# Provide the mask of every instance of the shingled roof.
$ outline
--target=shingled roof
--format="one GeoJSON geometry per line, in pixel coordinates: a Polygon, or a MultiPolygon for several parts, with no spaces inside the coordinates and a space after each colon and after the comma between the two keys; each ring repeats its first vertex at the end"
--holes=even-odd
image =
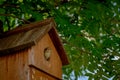
{"type": "Polygon", "coordinates": [[[0,56],[2,56],[10,54],[14,52],[28,48],[29,48],[34,45],[36,45],[41,38],[47,33],[49,33],[49,34],[54,45],[62,61],[62,64],[65,65],[69,63],[64,49],[62,44],[60,40],[56,30],[55,27],[56,25],[53,19],[54,18],[50,18],[39,22],[36,22],[29,24],[24,25],[16,28],[8,32],[6,32],[2,35],[0,35],[0,56]]]}

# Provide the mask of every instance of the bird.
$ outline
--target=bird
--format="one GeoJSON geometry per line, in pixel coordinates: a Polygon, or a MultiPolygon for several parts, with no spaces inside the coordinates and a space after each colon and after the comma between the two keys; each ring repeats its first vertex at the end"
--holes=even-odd
{"type": "Polygon", "coordinates": [[[45,48],[44,51],[44,56],[47,61],[49,61],[52,51],[50,48],[45,48]]]}

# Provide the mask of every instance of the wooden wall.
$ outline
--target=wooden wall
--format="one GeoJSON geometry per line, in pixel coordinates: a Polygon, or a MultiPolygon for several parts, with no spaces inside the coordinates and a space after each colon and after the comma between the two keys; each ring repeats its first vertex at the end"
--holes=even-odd
{"type": "Polygon", "coordinates": [[[30,57],[32,57],[28,59],[31,59],[28,61],[30,61],[29,65],[30,64],[37,67],[38,68],[48,73],[49,74],[53,75],[54,77],[58,77],[60,80],[62,77],[62,62],[53,44],[49,36],[49,34],[46,34],[38,43],[38,44],[32,47],[29,52],[30,53],[30,57]],[[44,55],[44,49],[48,47],[51,48],[52,52],[51,56],[49,61],[45,60],[44,55]]]}
{"type": "Polygon", "coordinates": [[[15,54],[13,54],[5,56],[0,56],[0,80],[29,80],[29,74],[28,59],[28,52],[27,54],[28,50],[23,50],[25,51],[21,51],[15,54]]]}

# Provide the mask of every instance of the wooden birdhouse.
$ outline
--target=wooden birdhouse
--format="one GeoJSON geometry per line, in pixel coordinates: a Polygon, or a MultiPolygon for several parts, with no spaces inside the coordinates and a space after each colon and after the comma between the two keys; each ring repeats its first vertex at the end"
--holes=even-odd
{"type": "Polygon", "coordinates": [[[10,31],[3,34],[0,39],[0,80],[61,80],[62,78],[62,67],[63,65],[67,65],[69,63],[62,44],[55,28],[56,25],[55,24],[54,20],[52,18],[38,22],[36,22],[19,27],[16,28],[10,31]]]}

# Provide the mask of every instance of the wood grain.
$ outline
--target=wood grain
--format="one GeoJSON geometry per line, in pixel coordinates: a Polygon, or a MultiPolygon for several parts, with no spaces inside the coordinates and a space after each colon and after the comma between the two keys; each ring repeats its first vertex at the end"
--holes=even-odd
{"type": "Polygon", "coordinates": [[[21,54],[20,52],[13,55],[1,56],[0,57],[0,80],[28,80],[29,78],[29,73],[28,75],[29,71],[28,62],[28,57],[27,50],[24,51],[23,50],[21,54]]]}
{"type": "Polygon", "coordinates": [[[52,74],[49,74],[39,69],[34,66],[30,66],[30,74],[31,78],[30,76],[31,80],[63,80],[61,79],[60,79],[51,75],[52,74]]]}
{"type": "Polygon", "coordinates": [[[54,43],[53,45],[51,38],[50,40],[49,34],[46,34],[39,42],[38,44],[34,46],[29,50],[29,54],[33,56],[28,57],[30,58],[30,63],[28,64],[33,65],[42,70],[54,76],[59,78],[60,80],[62,77],[62,62],[60,58],[58,53],[57,52],[57,51],[54,46],[54,43]],[[44,54],[44,49],[48,47],[51,48],[52,51],[50,60],[48,61],[45,59],[44,54]]]}

